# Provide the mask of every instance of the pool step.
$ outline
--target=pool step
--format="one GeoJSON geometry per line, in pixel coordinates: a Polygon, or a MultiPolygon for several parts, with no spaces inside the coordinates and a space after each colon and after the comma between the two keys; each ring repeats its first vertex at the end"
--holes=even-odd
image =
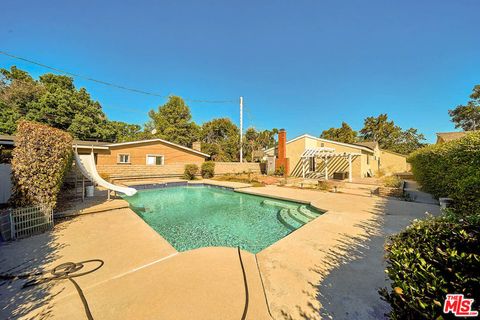
{"type": "Polygon", "coordinates": [[[303,205],[299,207],[298,211],[304,215],[305,216],[311,219],[315,219],[317,217],[322,213],[314,211],[313,211],[307,208],[307,206],[303,205]]]}
{"type": "Polygon", "coordinates": [[[289,209],[288,212],[289,216],[294,220],[303,225],[304,224],[305,224],[312,220],[312,219],[304,215],[299,211],[296,209],[289,209]]]}
{"type": "Polygon", "coordinates": [[[131,207],[133,211],[138,212],[145,212],[147,211],[144,205],[137,205],[139,206],[130,205],[130,207],[131,207]]]}
{"type": "Polygon", "coordinates": [[[284,203],[272,200],[264,200],[263,202],[262,200],[262,205],[268,205],[277,207],[282,208],[291,209],[295,209],[299,206],[296,205],[284,203]]]}
{"type": "Polygon", "coordinates": [[[279,210],[277,214],[277,219],[286,227],[291,230],[294,230],[302,226],[303,224],[292,218],[289,214],[289,209],[284,208],[280,210],[279,210]]]}

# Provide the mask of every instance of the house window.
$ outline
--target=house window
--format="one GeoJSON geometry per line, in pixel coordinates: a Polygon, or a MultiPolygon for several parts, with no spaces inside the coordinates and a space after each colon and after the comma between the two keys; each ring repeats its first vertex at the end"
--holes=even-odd
{"type": "Polygon", "coordinates": [[[130,163],[130,155],[128,154],[118,154],[117,164],[118,163],[122,163],[126,164],[130,163]]]}
{"type": "Polygon", "coordinates": [[[367,161],[366,160],[367,164],[368,166],[370,162],[370,157],[368,154],[366,159],[367,161]]]}
{"type": "Polygon", "coordinates": [[[147,155],[146,158],[146,164],[149,165],[164,165],[164,156],[162,155],[147,155]]]}

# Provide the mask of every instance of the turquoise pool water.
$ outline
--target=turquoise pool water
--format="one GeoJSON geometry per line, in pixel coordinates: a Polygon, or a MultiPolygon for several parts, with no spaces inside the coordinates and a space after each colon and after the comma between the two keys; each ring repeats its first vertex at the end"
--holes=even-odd
{"type": "Polygon", "coordinates": [[[298,203],[277,200],[255,196],[209,186],[183,186],[146,190],[142,190],[133,196],[124,198],[130,203],[131,208],[155,230],[179,251],[184,251],[202,247],[217,246],[240,247],[245,250],[256,253],[284,237],[297,228],[317,217],[320,213],[312,208],[298,203]]]}

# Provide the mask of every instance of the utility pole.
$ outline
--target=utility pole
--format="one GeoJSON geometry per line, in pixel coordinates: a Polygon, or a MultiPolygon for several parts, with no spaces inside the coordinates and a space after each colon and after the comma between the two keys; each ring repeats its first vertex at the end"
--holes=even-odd
{"type": "Polygon", "coordinates": [[[242,164],[243,160],[243,98],[244,97],[240,96],[240,161],[242,164]]]}

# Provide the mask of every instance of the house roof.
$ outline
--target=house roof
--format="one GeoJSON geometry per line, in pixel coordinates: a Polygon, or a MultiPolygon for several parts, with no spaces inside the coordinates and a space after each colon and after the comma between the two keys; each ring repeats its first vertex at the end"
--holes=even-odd
{"type": "Polygon", "coordinates": [[[7,145],[13,145],[14,143],[15,137],[11,135],[0,135],[0,144],[7,145]]]}
{"type": "Polygon", "coordinates": [[[205,157],[210,157],[210,155],[208,154],[203,153],[197,150],[190,148],[174,143],[158,138],[154,138],[156,139],[142,140],[128,142],[116,143],[106,144],[107,147],[111,147],[124,146],[138,144],[152,142],[159,142],[179,148],[187,151],[201,155],[205,157]]]}
{"type": "Polygon", "coordinates": [[[84,148],[101,149],[108,150],[108,148],[107,144],[110,144],[107,142],[92,141],[78,140],[74,140],[72,144],[73,144],[74,147],[79,148],[86,149],[84,148]]]}
{"type": "MultiPolygon", "coordinates": [[[[323,142],[326,142],[339,145],[345,146],[362,150],[372,153],[373,152],[371,149],[361,145],[339,142],[331,140],[320,138],[315,137],[308,134],[304,134],[302,135],[287,141],[286,144],[288,144],[301,139],[306,138],[312,139],[323,142]]],[[[277,147],[273,147],[266,150],[264,151],[267,152],[275,149],[277,147]]]]}
{"type": "Polygon", "coordinates": [[[400,156],[407,158],[409,156],[404,154],[403,154],[389,150],[385,149],[381,149],[381,152],[384,152],[400,156]]]}
{"type": "Polygon", "coordinates": [[[469,131],[463,131],[459,132],[450,132],[436,133],[437,137],[445,142],[451,141],[454,140],[461,138],[466,135],[469,131]]]}
{"type": "MultiPolygon", "coordinates": [[[[131,145],[152,142],[159,142],[179,148],[190,152],[198,154],[205,157],[210,157],[210,155],[206,154],[194,149],[190,148],[161,139],[158,138],[154,139],[144,140],[130,141],[132,142],[114,143],[97,141],[73,140],[73,146],[79,148],[108,149],[111,147],[131,145]]],[[[0,135],[0,144],[8,144],[13,145],[16,137],[11,135],[0,135]]]]}
{"type": "Polygon", "coordinates": [[[378,148],[378,142],[374,141],[364,141],[362,142],[358,142],[354,144],[356,145],[363,146],[368,148],[372,150],[375,150],[375,148],[378,148]]]}

